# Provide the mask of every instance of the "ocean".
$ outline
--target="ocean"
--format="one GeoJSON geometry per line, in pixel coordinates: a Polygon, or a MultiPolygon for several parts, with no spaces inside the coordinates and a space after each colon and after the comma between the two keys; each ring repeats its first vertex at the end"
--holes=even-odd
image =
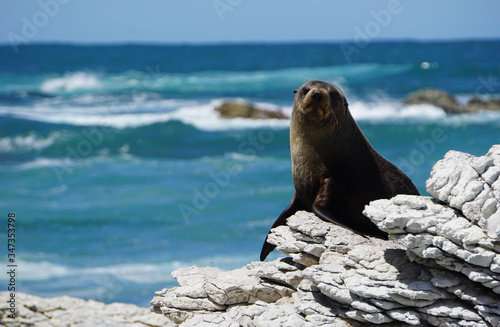
{"type": "MultiPolygon", "coordinates": [[[[10,45],[0,46],[0,215],[3,219],[0,241],[7,260],[8,215],[15,212],[15,240],[16,290],[42,296],[68,295],[111,303],[117,301],[147,306],[155,291],[177,285],[170,273],[175,269],[193,265],[235,269],[258,259],[262,244],[272,223],[289,203],[294,192],[289,151],[289,120],[222,120],[213,109],[225,100],[245,100],[266,108],[291,113],[295,89],[308,80],[319,79],[334,83],[345,91],[352,114],[376,150],[407,173],[423,194],[432,166],[451,149],[483,156],[492,145],[500,142],[500,112],[485,111],[461,115],[445,115],[441,109],[430,105],[404,105],[403,101],[410,92],[429,86],[452,93],[462,104],[476,96],[486,99],[500,96],[500,40],[431,42],[373,42],[361,48],[341,43],[232,44],[210,45],[75,45],[53,44],[20,46],[17,54],[10,45]]],[[[0,283],[7,288],[7,274],[2,273],[0,283]]],[[[280,256],[275,250],[268,260],[280,256]]]]}

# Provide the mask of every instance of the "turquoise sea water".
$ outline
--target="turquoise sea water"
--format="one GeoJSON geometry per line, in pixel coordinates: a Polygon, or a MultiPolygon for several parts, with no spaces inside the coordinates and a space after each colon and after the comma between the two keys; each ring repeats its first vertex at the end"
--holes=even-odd
{"type": "MultiPolygon", "coordinates": [[[[423,193],[432,165],[450,149],[481,155],[500,140],[500,113],[482,112],[459,116],[447,116],[439,109],[430,105],[410,106],[401,103],[408,93],[424,87],[436,87],[452,93],[463,103],[475,95],[486,99],[500,95],[500,40],[426,43],[410,42],[373,43],[347,58],[340,44],[271,44],[192,46],[100,46],[36,45],[21,47],[17,55],[8,45],[0,48],[0,214],[5,222],[0,244],[7,244],[6,224],[8,212],[16,212],[17,290],[43,296],[69,295],[109,302],[128,302],[146,306],[156,290],[177,285],[169,273],[174,269],[194,265],[233,269],[258,259],[262,243],[270,226],[289,202],[294,192],[290,169],[288,130],[289,121],[263,120],[222,120],[212,109],[224,99],[242,99],[289,113],[293,102],[293,90],[310,79],[322,79],[339,85],[347,95],[351,112],[374,147],[408,174],[423,193]]],[[[1,276],[0,283],[7,285],[5,276],[1,276]]]]}

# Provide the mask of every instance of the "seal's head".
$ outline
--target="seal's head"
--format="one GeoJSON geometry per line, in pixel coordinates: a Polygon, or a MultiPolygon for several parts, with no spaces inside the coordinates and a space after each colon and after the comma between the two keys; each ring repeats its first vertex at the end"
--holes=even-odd
{"type": "Polygon", "coordinates": [[[346,113],[348,106],[346,98],[342,91],[336,86],[330,83],[316,80],[312,80],[303,84],[300,88],[293,92],[296,93],[293,110],[296,115],[298,115],[299,120],[314,121],[317,123],[325,123],[330,125],[339,121],[346,113]]]}

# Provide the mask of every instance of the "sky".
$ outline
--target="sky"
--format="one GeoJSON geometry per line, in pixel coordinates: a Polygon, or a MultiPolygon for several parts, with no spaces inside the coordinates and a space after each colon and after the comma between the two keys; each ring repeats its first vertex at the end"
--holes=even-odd
{"type": "Polygon", "coordinates": [[[49,42],[92,43],[190,43],[260,42],[325,41],[361,42],[368,40],[412,39],[425,40],[486,38],[500,38],[500,0],[444,0],[440,1],[420,0],[361,0],[357,1],[319,0],[306,1],[288,0],[81,0],[0,0],[0,44],[23,44],[49,42]]]}

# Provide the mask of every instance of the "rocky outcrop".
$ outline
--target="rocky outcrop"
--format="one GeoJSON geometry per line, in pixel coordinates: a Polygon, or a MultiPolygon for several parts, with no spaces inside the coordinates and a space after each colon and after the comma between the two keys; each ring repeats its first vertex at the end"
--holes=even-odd
{"type": "Polygon", "coordinates": [[[227,119],[239,118],[260,119],[288,119],[289,117],[285,115],[285,114],[278,110],[270,110],[259,108],[253,104],[241,101],[227,101],[216,107],[215,111],[219,112],[221,117],[227,119]]]}
{"type": "Polygon", "coordinates": [[[410,93],[404,101],[405,104],[430,104],[441,108],[447,113],[452,114],[473,112],[474,110],[458,103],[456,99],[451,95],[447,92],[436,89],[423,89],[410,93]]]}
{"type": "Polygon", "coordinates": [[[176,326],[165,317],[151,313],[150,310],[130,304],[117,303],[107,304],[91,300],[86,300],[65,296],[50,298],[44,298],[19,292],[15,293],[15,307],[16,315],[14,319],[10,318],[11,313],[10,296],[10,292],[0,292],[0,326],[8,326],[17,327],[21,326],[56,327],[71,326],[76,327],[91,326],[114,327],[118,326],[129,327],[153,327],[176,326]]]}
{"type": "Polygon", "coordinates": [[[430,104],[442,108],[447,114],[456,114],[476,112],[476,111],[481,110],[500,111],[500,99],[493,98],[487,101],[482,100],[481,98],[475,97],[469,100],[465,106],[461,104],[450,94],[441,90],[427,88],[410,93],[404,101],[405,104],[430,104]]]}
{"type": "Polygon", "coordinates": [[[184,326],[360,326],[373,325],[396,326],[500,326],[500,228],[498,222],[500,203],[500,146],[494,146],[486,156],[477,157],[454,151],[449,152],[446,157],[435,165],[427,184],[428,191],[435,197],[400,195],[388,200],[377,200],[367,206],[364,213],[381,229],[390,234],[390,241],[361,236],[338,226],[324,222],[311,213],[299,212],[287,220],[287,225],[274,228],[267,240],[288,257],[269,262],[254,262],[242,268],[227,272],[212,268],[191,267],[172,273],[179,283],[178,287],[157,292],[151,302],[153,310],[184,326]]]}
{"type": "Polygon", "coordinates": [[[474,97],[468,101],[467,105],[470,109],[475,111],[479,110],[500,111],[500,99],[496,98],[490,99],[487,101],[485,101],[477,97],[474,97]]]}
{"type": "Polygon", "coordinates": [[[447,203],[453,208],[460,210],[466,218],[486,232],[489,237],[500,241],[500,207],[499,203],[500,197],[500,145],[494,145],[485,156],[477,157],[468,154],[455,151],[448,152],[444,158],[435,165],[426,184],[428,192],[438,199],[447,203]]]}

